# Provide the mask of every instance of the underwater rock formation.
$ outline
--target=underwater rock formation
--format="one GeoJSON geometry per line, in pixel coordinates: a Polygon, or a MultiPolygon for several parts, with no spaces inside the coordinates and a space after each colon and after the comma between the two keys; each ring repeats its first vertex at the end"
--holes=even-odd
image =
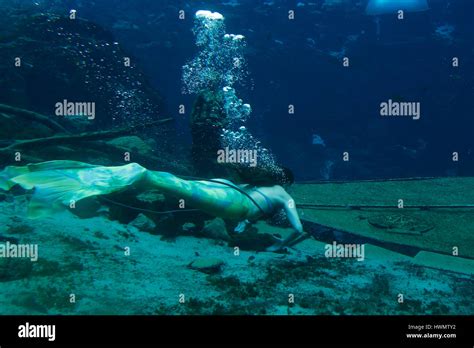
{"type": "Polygon", "coordinates": [[[186,166],[187,161],[175,153],[176,145],[172,121],[165,128],[157,124],[164,110],[162,98],[136,66],[135,61],[114,38],[112,34],[98,25],[79,18],[71,19],[67,16],[48,13],[37,14],[32,10],[14,10],[8,7],[4,17],[13,25],[4,28],[0,43],[0,55],[9,58],[0,61],[0,82],[3,87],[0,98],[0,124],[1,149],[0,157],[5,165],[13,162],[15,151],[22,151],[22,161],[33,162],[56,159],[71,159],[102,164],[123,163],[126,151],[131,154],[130,159],[151,167],[184,173],[190,173],[186,166]],[[57,115],[57,103],[73,102],[94,104],[94,117],[77,114],[65,116],[57,115]],[[129,129],[121,134],[112,133],[117,130],[129,129]],[[98,129],[108,129],[99,134],[98,129]]]}
{"type": "Polygon", "coordinates": [[[220,259],[216,258],[198,258],[189,264],[189,268],[200,271],[204,273],[210,273],[208,274],[216,273],[220,272],[221,268],[224,264],[224,263],[225,262],[220,259]]]}
{"type": "Polygon", "coordinates": [[[231,238],[228,233],[226,227],[226,225],[223,219],[219,218],[214,218],[216,219],[210,220],[205,222],[205,226],[199,234],[207,238],[208,238],[225,241],[229,241],[231,238]]]}
{"type": "MultiPolygon", "coordinates": [[[[73,134],[68,130],[46,116],[27,110],[0,104],[0,125],[4,124],[16,128],[11,129],[11,136],[4,139],[5,146],[0,146],[0,157],[5,165],[20,161],[35,162],[57,159],[73,159],[101,164],[108,163],[121,163],[124,159],[124,153],[133,153],[133,160],[155,165],[162,162],[164,166],[173,166],[173,161],[167,161],[163,158],[157,158],[149,146],[137,136],[131,137],[121,137],[147,127],[147,124],[104,131],[88,132],[73,134]],[[21,130],[17,133],[18,125],[26,124],[33,125],[43,125],[39,138],[17,140],[22,134],[21,130]],[[115,137],[117,141],[104,142],[115,137]],[[77,145],[81,145],[81,151],[76,150],[77,145]],[[123,138],[130,140],[124,143],[123,138]],[[57,130],[59,134],[53,135],[57,130]]],[[[149,126],[167,123],[173,119],[164,119],[151,122],[149,126]]]]}
{"type": "Polygon", "coordinates": [[[50,14],[39,14],[26,16],[18,15],[10,18],[15,25],[0,40],[0,52],[10,60],[2,60],[0,68],[3,72],[1,79],[1,84],[8,87],[0,97],[0,101],[52,115],[56,103],[65,99],[73,101],[88,101],[96,103],[96,116],[93,125],[101,127],[120,124],[133,124],[137,122],[145,122],[155,119],[163,105],[162,99],[136,67],[132,59],[129,65],[125,62],[129,56],[114,39],[112,34],[93,23],[77,18],[72,21],[69,17],[50,14]],[[18,57],[21,61],[13,60],[18,57]]]}
{"type": "Polygon", "coordinates": [[[222,128],[226,126],[226,120],[225,113],[223,109],[223,97],[221,93],[210,91],[205,91],[198,95],[194,104],[190,122],[190,126],[192,138],[191,158],[197,175],[204,176],[216,176],[223,175],[223,166],[218,165],[216,156],[217,152],[221,147],[220,136],[222,128]]]}
{"type": "Polygon", "coordinates": [[[132,226],[133,226],[140,230],[140,231],[149,232],[151,233],[155,231],[156,227],[156,224],[144,214],[140,213],[133,221],[128,224],[132,226]]]}

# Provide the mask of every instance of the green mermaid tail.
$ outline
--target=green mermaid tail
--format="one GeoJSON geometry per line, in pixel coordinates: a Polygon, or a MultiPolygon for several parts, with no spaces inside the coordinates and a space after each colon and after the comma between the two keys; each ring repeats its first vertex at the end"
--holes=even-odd
{"type": "Polygon", "coordinates": [[[41,171],[60,169],[87,168],[97,167],[98,166],[76,161],[64,160],[57,160],[55,161],[51,161],[33,164],[29,164],[25,166],[7,166],[0,174],[0,189],[9,190],[16,183],[10,180],[18,176],[32,172],[41,171]]]}
{"type": "Polygon", "coordinates": [[[87,197],[115,192],[125,189],[143,179],[146,169],[135,163],[113,167],[98,166],[74,161],[50,161],[37,164],[31,164],[21,167],[6,167],[0,174],[0,189],[8,190],[16,184],[26,189],[36,189],[28,207],[28,217],[37,218],[51,214],[87,197]]]}
{"type": "Polygon", "coordinates": [[[252,201],[238,190],[218,182],[198,181],[189,181],[181,179],[169,173],[149,170],[135,163],[120,166],[110,167],[93,165],[81,162],[58,160],[29,165],[21,167],[6,167],[0,174],[0,189],[8,190],[17,184],[28,190],[34,189],[34,193],[28,207],[28,217],[37,218],[52,214],[65,208],[82,199],[93,196],[107,194],[123,190],[133,185],[139,184],[145,189],[157,189],[167,195],[174,197],[190,206],[214,216],[239,220],[245,219],[252,209],[256,209],[252,201]]]}

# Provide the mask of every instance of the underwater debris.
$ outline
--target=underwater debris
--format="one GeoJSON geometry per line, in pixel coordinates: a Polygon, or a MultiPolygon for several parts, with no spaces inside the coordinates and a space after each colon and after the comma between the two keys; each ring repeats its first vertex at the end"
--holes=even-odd
{"type": "MultiPolygon", "coordinates": [[[[64,135],[58,135],[50,137],[41,138],[24,140],[19,140],[6,147],[0,148],[0,152],[11,151],[9,150],[20,148],[29,148],[34,147],[40,144],[43,145],[55,145],[60,144],[94,140],[102,140],[108,138],[116,137],[122,135],[127,134],[147,126],[143,124],[139,124],[132,127],[103,131],[91,132],[87,133],[64,135]]],[[[167,123],[172,121],[171,117],[166,119],[162,119],[153,121],[148,125],[153,125],[167,123]]]]}
{"type": "Polygon", "coordinates": [[[190,263],[189,266],[192,269],[205,273],[211,274],[220,272],[223,265],[224,265],[224,261],[220,259],[216,258],[198,258],[190,263]]]}
{"type": "Polygon", "coordinates": [[[0,104],[0,112],[3,113],[13,115],[29,121],[33,121],[41,124],[53,130],[58,132],[69,133],[69,131],[60,124],[49,117],[46,116],[39,113],[24,109],[4,104],[0,104]]]}
{"type": "Polygon", "coordinates": [[[232,234],[232,244],[238,246],[242,250],[247,250],[264,251],[276,242],[275,238],[271,235],[267,233],[259,233],[255,227],[249,227],[244,233],[232,234]]]}
{"type": "Polygon", "coordinates": [[[152,233],[156,230],[156,226],[155,222],[142,213],[140,213],[134,220],[129,223],[129,225],[137,228],[138,230],[146,232],[152,233]]]}
{"type": "Polygon", "coordinates": [[[213,239],[227,241],[232,240],[227,231],[226,225],[223,219],[219,218],[214,218],[216,219],[206,221],[203,229],[199,233],[201,236],[213,239]]]}
{"type": "Polygon", "coordinates": [[[425,219],[420,217],[407,214],[395,213],[388,213],[368,217],[367,222],[373,226],[378,228],[385,229],[389,232],[393,233],[410,234],[420,235],[434,228],[435,226],[425,219]]]}
{"type": "MultiPolygon", "coordinates": [[[[6,164],[15,163],[12,151],[23,150],[28,149],[22,155],[22,160],[32,163],[59,158],[76,159],[81,161],[86,160],[94,163],[107,164],[121,163],[123,159],[124,148],[120,145],[126,146],[123,141],[120,141],[121,135],[127,135],[145,128],[146,124],[139,125],[105,131],[85,132],[77,134],[63,134],[23,140],[9,141],[6,146],[0,148],[0,158],[6,164]],[[76,150],[77,144],[81,144],[81,151],[76,150]],[[114,139],[113,141],[105,142],[108,139],[114,139]],[[120,138],[115,142],[114,138],[120,138]]],[[[186,174],[185,166],[179,165],[174,161],[170,161],[166,160],[167,154],[161,152],[157,153],[145,142],[140,138],[135,136],[129,140],[135,140],[130,147],[136,150],[133,154],[134,161],[139,161],[144,164],[151,164],[155,165],[160,164],[164,169],[168,166],[178,168],[186,174]]],[[[172,118],[152,121],[152,125],[171,122],[172,118]]]]}
{"type": "MultiPolygon", "coordinates": [[[[197,228],[196,224],[191,222],[187,222],[182,225],[182,230],[187,233],[192,233],[196,232],[197,228]]],[[[196,256],[199,256],[199,253],[196,252],[196,256]]]]}
{"type": "Polygon", "coordinates": [[[129,151],[140,154],[140,155],[145,156],[153,155],[153,150],[151,146],[137,136],[128,136],[118,137],[111,140],[107,142],[109,144],[125,150],[125,151],[129,151]]]}

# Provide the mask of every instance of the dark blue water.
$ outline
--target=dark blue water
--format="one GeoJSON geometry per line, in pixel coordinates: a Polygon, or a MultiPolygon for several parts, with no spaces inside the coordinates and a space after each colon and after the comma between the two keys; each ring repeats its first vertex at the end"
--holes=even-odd
{"type": "MultiPolygon", "coordinates": [[[[246,54],[250,75],[244,86],[238,88],[239,96],[252,105],[253,112],[249,124],[251,131],[269,147],[282,163],[292,168],[298,179],[328,179],[419,176],[473,175],[474,171],[472,134],[474,127],[473,115],[474,75],[473,34],[474,2],[466,0],[429,1],[430,10],[419,12],[406,12],[402,21],[394,14],[380,15],[380,31],[377,36],[375,17],[364,14],[366,1],[241,1],[120,1],[109,0],[96,2],[76,1],[37,2],[37,6],[21,1],[21,6],[67,13],[70,8],[78,9],[78,16],[105,26],[131,52],[166,101],[162,113],[177,116],[178,106],[182,104],[190,111],[195,97],[182,94],[181,67],[196,51],[192,29],[195,11],[201,9],[217,11],[224,15],[228,32],[246,35],[248,48],[246,54]],[[388,100],[420,102],[421,114],[420,120],[385,118],[379,116],[379,103],[388,100]],[[313,135],[319,135],[324,141],[325,147],[311,144],[313,135]],[[444,25],[451,26],[451,32],[444,36],[435,33],[444,25]],[[347,164],[341,159],[345,150],[352,156],[347,164]],[[342,67],[343,56],[350,58],[350,67],[342,67]],[[451,158],[453,152],[459,152],[460,161],[454,163],[451,158]],[[288,10],[295,10],[295,20],[288,20],[288,10]],[[458,57],[460,62],[456,68],[451,65],[453,57],[458,57]],[[295,106],[295,114],[288,114],[289,104],[295,106]],[[185,20],[178,19],[179,10],[184,10],[185,20]]],[[[189,143],[188,114],[178,116],[178,129],[183,143],[189,143]]]]}
{"type": "Polygon", "coordinates": [[[93,8],[84,5],[84,15],[114,27],[119,20],[137,24],[140,29],[131,32],[115,29],[116,35],[127,37],[126,43],[141,61],[153,80],[166,98],[171,114],[180,103],[191,105],[192,100],[181,95],[180,69],[182,64],[193,52],[192,15],[196,9],[207,8],[224,14],[229,32],[243,33],[247,37],[249,66],[252,82],[240,89],[241,96],[253,106],[252,130],[268,143],[278,157],[295,171],[300,178],[318,178],[323,161],[335,161],[331,177],[336,178],[439,175],[454,174],[467,175],[472,172],[471,137],[473,127],[471,98],[473,94],[472,53],[473,33],[471,27],[474,11],[473,4],[467,1],[430,1],[430,11],[406,14],[406,18],[400,21],[392,14],[380,16],[380,38],[376,38],[376,26],[372,17],[365,15],[363,6],[354,2],[334,8],[324,7],[322,1],[314,1],[315,5],[295,6],[295,2],[276,2],[271,5],[258,5],[243,0],[238,7],[219,4],[148,2],[142,1],[129,4],[110,2],[110,8],[103,2],[93,8]],[[378,104],[388,98],[421,102],[423,116],[417,121],[378,118],[378,104]],[[446,24],[453,25],[452,41],[435,35],[436,28],[446,24]],[[325,138],[326,148],[322,149],[311,145],[312,133],[325,138]],[[354,154],[354,165],[348,166],[340,161],[343,150],[354,154]],[[350,59],[350,68],[343,68],[339,57],[330,54],[343,51],[350,59]],[[462,154],[462,162],[454,164],[448,158],[454,150],[462,154]],[[175,17],[180,8],[189,14],[186,20],[180,21],[175,17]],[[455,70],[450,63],[453,56],[461,58],[461,65],[455,70]],[[287,20],[287,10],[295,8],[295,21],[287,20]],[[295,115],[287,115],[288,104],[295,104],[295,115]]]}

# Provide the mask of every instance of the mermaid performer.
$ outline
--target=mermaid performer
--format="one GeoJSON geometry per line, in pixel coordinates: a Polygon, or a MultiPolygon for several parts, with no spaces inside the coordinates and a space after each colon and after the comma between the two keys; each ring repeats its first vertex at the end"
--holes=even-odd
{"type": "Polygon", "coordinates": [[[8,166],[0,174],[0,189],[8,190],[16,184],[20,185],[25,189],[34,189],[34,193],[28,207],[28,217],[35,218],[50,215],[84,198],[118,192],[132,187],[141,190],[156,189],[167,195],[184,200],[188,205],[211,215],[240,222],[235,231],[240,232],[244,231],[246,224],[269,216],[283,208],[294,231],[286,238],[278,241],[266,250],[276,252],[302,235],[303,229],[293,200],[283,187],[278,185],[260,187],[256,188],[248,185],[236,185],[226,179],[198,180],[184,180],[166,172],[148,170],[136,163],[119,166],[99,166],[75,161],[57,160],[18,167],[8,166]]]}

